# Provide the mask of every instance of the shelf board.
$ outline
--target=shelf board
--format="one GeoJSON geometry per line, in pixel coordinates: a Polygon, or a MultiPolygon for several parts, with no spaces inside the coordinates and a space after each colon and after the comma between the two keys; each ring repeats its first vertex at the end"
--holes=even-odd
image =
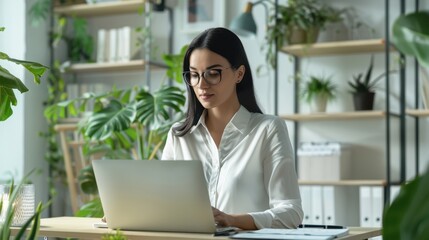
{"type": "Polygon", "coordinates": [[[348,41],[326,42],[311,44],[298,44],[286,46],[281,48],[281,52],[289,54],[300,57],[313,56],[339,55],[344,54],[353,54],[366,53],[381,52],[385,50],[385,43],[384,39],[370,39],[366,40],[352,40],[348,41]]]}
{"type": "Polygon", "coordinates": [[[429,117],[429,109],[407,109],[406,112],[408,115],[416,117],[429,117]]]}
{"type": "Polygon", "coordinates": [[[295,121],[304,121],[327,120],[343,120],[362,119],[379,118],[383,118],[386,116],[386,112],[382,111],[355,111],[351,112],[346,112],[324,113],[310,113],[294,114],[280,115],[280,117],[286,120],[295,121]]]}
{"type": "MultiPolygon", "coordinates": [[[[68,73],[85,73],[95,72],[118,71],[140,70],[144,70],[144,68],[147,63],[146,61],[142,60],[131,60],[133,61],[125,62],[100,63],[86,63],[72,64],[67,70],[68,73]]],[[[157,65],[151,64],[151,69],[161,69],[162,67],[157,65]]]]}
{"type": "Polygon", "coordinates": [[[122,1],[112,2],[93,4],[77,4],[68,6],[54,7],[54,13],[61,15],[69,16],[84,17],[88,17],[108,15],[130,13],[138,13],[139,8],[143,7],[145,0],[130,0],[126,1],[122,1]]]}
{"type": "Polygon", "coordinates": [[[314,180],[298,180],[299,185],[310,185],[331,186],[385,186],[387,181],[383,180],[346,180],[330,181],[324,180],[320,181],[314,180]]]}

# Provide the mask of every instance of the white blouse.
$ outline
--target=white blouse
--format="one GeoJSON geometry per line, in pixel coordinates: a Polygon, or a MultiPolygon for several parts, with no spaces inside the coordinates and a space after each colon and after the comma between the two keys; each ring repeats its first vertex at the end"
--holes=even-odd
{"type": "Polygon", "coordinates": [[[170,130],[162,156],[162,160],[202,160],[204,172],[207,183],[212,206],[228,214],[240,214],[247,213],[252,216],[258,228],[295,228],[302,222],[303,214],[292,148],[284,120],[274,116],[255,113],[251,113],[242,106],[226,126],[218,149],[205,124],[205,112],[196,125],[184,136],[180,137],[174,135],[171,129],[170,130]]]}

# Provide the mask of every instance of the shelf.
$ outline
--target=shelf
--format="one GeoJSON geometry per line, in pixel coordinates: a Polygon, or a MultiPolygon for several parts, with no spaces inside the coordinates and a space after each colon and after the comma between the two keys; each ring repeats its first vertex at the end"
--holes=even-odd
{"type": "MultiPolygon", "coordinates": [[[[68,73],[85,73],[96,72],[115,71],[119,71],[140,70],[144,70],[144,68],[147,63],[146,61],[142,60],[131,60],[133,61],[125,62],[102,63],[88,63],[72,64],[67,70],[68,73]]],[[[151,62],[151,69],[161,69],[162,67],[157,64],[152,64],[151,62]]]]}
{"type": "Polygon", "coordinates": [[[91,4],[77,4],[68,6],[56,7],[54,9],[54,13],[61,15],[81,17],[87,17],[108,15],[130,13],[138,13],[139,9],[144,5],[145,0],[130,0],[126,1],[110,2],[105,3],[91,4]]]}
{"type": "Polygon", "coordinates": [[[416,117],[429,117],[429,109],[407,109],[406,112],[408,115],[416,117]]]}
{"type": "Polygon", "coordinates": [[[385,43],[384,39],[370,39],[368,40],[358,40],[344,41],[330,42],[326,42],[311,44],[299,44],[287,46],[282,48],[281,51],[285,53],[300,57],[313,56],[339,55],[344,54],[353,54],[366,53],[381,52],[385,50],[385,43]]]}
{"type": "Polygon", "coordinates": [[[329,181],[325,180],[321,181],[311,180],[298,180],[299,185],[309,185],[330,186],[385,186],[387,181],[383,180],[347,180],[329,181]]]}
{"type": "Polygon", "coordinates": [[[325,113],[315,113],[299,114],[295,114],[281,115],[280,117],[286,120],[295,121],[304,121],[327,120],[345,120],[360,119],[383,118],[386,116],[386,112],[382,111],[356,111],[352,112],[347,112],[325,113]]]}

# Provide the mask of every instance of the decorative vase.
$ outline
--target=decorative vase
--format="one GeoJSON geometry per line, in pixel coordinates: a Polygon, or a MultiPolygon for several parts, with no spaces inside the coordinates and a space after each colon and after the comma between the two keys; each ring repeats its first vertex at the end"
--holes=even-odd
{"type": "MultiPolygon", "coordinates": [[[[19,190],[19,191],[13,204],[15,208],[15,211],[12,220],[11,226],[22,226],[34,215],[35,211],[35,190],[33,184],[23,184],[19,190]]],[[[0,225],[5,221],[10,195],[9,197],[10,185],[0,185],[0,197],[2,197],[3,202],[3,206],[0,215],[0,225]]]]}
{"type": "Polygon", "coordinates": [[[313,112],[326,112],[326,109],[328,98],[325,94],[318,94],[314,96],[314,97],[310,103],[310,111],[313,112]]]}
{"type": "Polygon", "coordinates": [[[357,93],[354,93],[353,95],[354,107],[356,111],[369,110],[373,110],[373,106],[375,94],[374,92],[361,92],[357,93]]]}

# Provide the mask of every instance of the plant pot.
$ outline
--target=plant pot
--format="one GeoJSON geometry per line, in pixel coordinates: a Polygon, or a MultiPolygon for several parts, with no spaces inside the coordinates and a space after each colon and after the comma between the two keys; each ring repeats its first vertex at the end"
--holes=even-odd
{"type": "Polygon", "coordinates": [[[374,92],[361,92],[359,93],[355,93],[353,94],[354,106],[356,111],[367,110],[372,110],[373,108],[373,106],[375,94],[374,92]]]}
{"type": "Polygon", "coordinates": [[[310,111],[313,112],[326,112],[326,109],[328,98],[326,95],[322,94],[317,94],[319,95],[315,95],[313,99],[311,100],[310,105],[310,111]]]}
{"type": "Polygon", "coordinates": [[[307,30],[294,26],[290,26],[289,25],[288,30],[286,37],[287,44],[291,45],[296,44],[311,44],[316,42],[318,38],[319,34],[319,28],[317,27],[313,27],[307,30]]]}

